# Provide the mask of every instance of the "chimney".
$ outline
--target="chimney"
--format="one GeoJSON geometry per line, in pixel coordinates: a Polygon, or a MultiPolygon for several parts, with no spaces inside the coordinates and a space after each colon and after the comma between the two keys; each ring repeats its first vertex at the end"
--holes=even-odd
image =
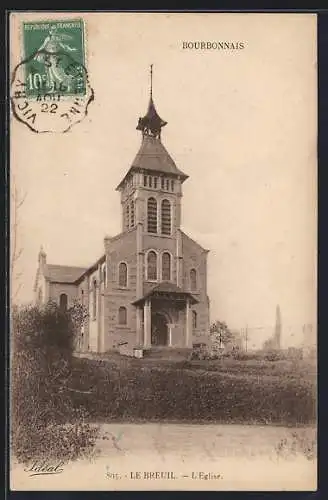
{"type": "Polygon", "coordinates": [[[106,235],[104,239],[105,254],[106,253],[107,255],[108,250],[109,250],[112,237],[108,235],[106,235]]]}

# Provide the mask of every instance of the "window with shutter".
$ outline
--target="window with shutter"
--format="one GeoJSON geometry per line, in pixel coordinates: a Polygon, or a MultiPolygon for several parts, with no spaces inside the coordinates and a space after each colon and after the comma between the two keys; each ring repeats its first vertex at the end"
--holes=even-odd
{"type": "Polygon", "coordinates": [[[157,280],[157,254],[153,251],[149,251],[147,257],[147,279],[149,280],[153,280],[153,281],[157,280]]]}
{"type": "Polygon", "coordinates": [[[120,306],[118,312],[118,324],[121,325],[126,325],[127,323],[127,311],[126,307],[122,306],[120,306]]]}
{"type": "Polygon", "coordinates": [[[119,265],[119,287],[127,287],[127,265],[125,262],[121,262],[119,265]]]}
{"type": "Polygon", "coordinates": [[[165,281],[170,281],[171,279],[171,257],[170,253],[166,252],[164,252],[162,256],[162,280],[165,281]]]}
{"type": "Polygon", "coordinates": [[[148,199],[147,208],[147,228],[148,232],[153,233],[157,233],[157,202],[155,198],[152,197],[148,199]]]}
{"type": "Polygon", "coordinates": [[[165,235],[170,235],[171,233],[171,206],[169,201],[165,199],[165,200],[162,201],[161,208],[161,233],[165,235]]]}

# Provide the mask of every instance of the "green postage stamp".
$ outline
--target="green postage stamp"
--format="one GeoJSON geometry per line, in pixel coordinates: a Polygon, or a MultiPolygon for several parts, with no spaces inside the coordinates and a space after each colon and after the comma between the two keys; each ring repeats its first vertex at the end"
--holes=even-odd
{"type": "Polygon", "coordinates": [[[23,22],[21,26],[22,32],[22,45],[21,49],[22,60],[16,67],[13,73],[11,99],[13,112],[17,119],[26,124],[33,132],[66,132],[76,123],[80,122],[86,115],[88,106],[93,99],[94,93],[90,86],[86,67],[85,46],[85,27],[83,19],[70,19],[68,20],[51,20],[23,22]]]}
{"type": "Polygon", "coordinates": [[[85,66],[84,45],[84,25],[82,19],[69,21],[41,22],[23,22],[23,39],[26,79],[26,92],[28,96],[36,96],[41,93],[49,93],[58,92],[70,95],[85,94],[86,74],[80,69],[85,66]]]}

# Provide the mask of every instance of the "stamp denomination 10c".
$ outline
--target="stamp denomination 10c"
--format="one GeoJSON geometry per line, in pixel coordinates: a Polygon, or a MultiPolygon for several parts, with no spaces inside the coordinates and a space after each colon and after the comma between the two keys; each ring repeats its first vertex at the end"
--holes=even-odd
{"type": "Polygon", "coordinates": [[[85,61],[84,24],[82,20],[69,20],[65,21],[49,21],[23,23],[23,44],[24,60],[15,68],[12,80],[12,93],[11,97],[13,112],[17,119],[25,124],[32,130],[36,132],[64,132],[68,130],[76,123],[81,121],[87,113],[87,107],[93,99],[93,91],[90,86],[85,61]]]}
{"type": "Polygon", "coordinates": [[[84,42],[84,25],[82,20],[71,21],[43,22],[35,22],[23,23],[23,31],[24,59],[28,61],[25,66],[25,73],[26,92],[27,96],[36,96],[41,93],[58,92],[68,95],[85,94],[86,87],[85,76],[82,72],[77,79],[72,73],[75,66],[75,73],[78,66],[85,67],[84,42]]]}

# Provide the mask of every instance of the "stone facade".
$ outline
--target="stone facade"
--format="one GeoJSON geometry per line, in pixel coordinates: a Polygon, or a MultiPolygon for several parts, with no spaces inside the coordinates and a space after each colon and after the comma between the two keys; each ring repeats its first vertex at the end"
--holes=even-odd
{"type": "Polygon", "coordinates": [[[40,302],[55,300],[63,307],[70,307],[75,301],[82,302],[88,312],[88,319],[83,327],[77,344],[80,351],[105,352],[124,344],[130,348],[139,347],[150,349],[154,346],[191,348],[193,343],[208,342],[209,324],[209,300],[207,294],[207,258],[208,252],[181,230],[181,212],[182,184],[189,177],[179,170],[161,142],[160,131],[166,122],[157,122],[150,133],[155,108],[151,99],[146,117],[141,126],[142,142],[139,152],[127,173],[117,188],[120,194],[122,213],[122,232],[114,237],[104,238],[104,254],[88,269],[66,266],[48,265],[43,250],[39,253],[39,264],[35,285],[35,299],[40,302]]]}

